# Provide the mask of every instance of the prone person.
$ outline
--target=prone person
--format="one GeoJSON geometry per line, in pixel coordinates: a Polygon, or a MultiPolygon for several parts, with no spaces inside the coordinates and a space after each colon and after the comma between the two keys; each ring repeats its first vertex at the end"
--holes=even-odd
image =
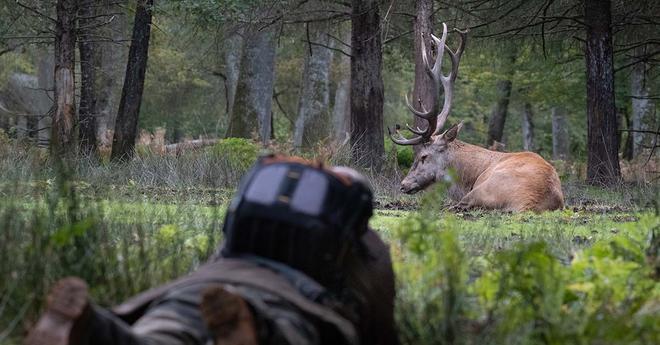
{"type": "Polygon", "coordinates": [[[143,293],[110,310],[103,309],[90,301],[86,284],[77,277],[65,278],[56,283],[48,297],[46,309],[25,340],[26,345],[57,345],[114,344],[127,345],[282,344],[398,344],[393,315],[395,292],[393,271],[388,247],[368,225],[373,209],[372,193],[365,178],[351,168],[339,167],[330,168],[298,158],[270,155],[261,158],[243,179],[228,209],[223,228],[225,239],[221,248],[209,261],[187,276],[143,293]]]}

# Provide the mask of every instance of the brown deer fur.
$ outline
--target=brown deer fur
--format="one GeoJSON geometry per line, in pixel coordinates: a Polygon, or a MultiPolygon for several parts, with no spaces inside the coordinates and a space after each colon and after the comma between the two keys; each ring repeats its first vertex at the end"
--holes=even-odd
{"type": "Polygon", "coordinates": [[[417,136],[406,140],[399,132],[400,126],[395,127],[395,136],[388,127],[391,139],[398,145],[423,145],[416,158],[408,174],[401,183],[401,191],[409,194],[422,190],[437,181],[447,180],[447,172],[453,169],[458,177],[450,191],[460,201],[454,207],[458,209],[480,208],[505,210],[514,212],[554,210],[564,208],[564,202],[560,181],[555,169],[539,155],[531,152],[508,153],[492,151],[456,140],[462,126],[462,122],[439,134],[451,111],[454,83],[457,76],[460,59],[465,47],[467,31],[454,30],[459,34],[459,44],[455,51],[446,46],[447,27],[444,23],[441,39],[431,34],[436,49],[435,60],[432,65],[423,40],[421,46],[423,62],[428,73],[433,79],[433,99],[431,109],[426,109],[420,100],[419,110],[408,102],[408,107],[415,116],[425,120],[428,124],[425,129],[406,127],[417,136]],[[445,76],[441,69],[444,52],[449,54],[451,65],[449,73],[445,76]],[[441,86],[444,90],[444,103],[441,107],[438,101],[438,91],[441,86]]]}
{"type": "Polygon", "coordinates": [[[477,208],[494,209],[516,212],[527,211],[539,211],[560,209],[564,207],[563,195],[559,178],[554,167],[537,154],[530,152],[507,153],[493,151],[457,140],[456,137],[461,127],[460,123],[441,135],[433,137],[431,142],[425,145],[416,159],[410,171],[401,184],[401,190],[406,193],[414,193],[444,179],[450,169],[455,171],[457,179],[453,188],[454,196],[459,202],[454,208],[461,209],[477,208]]]}

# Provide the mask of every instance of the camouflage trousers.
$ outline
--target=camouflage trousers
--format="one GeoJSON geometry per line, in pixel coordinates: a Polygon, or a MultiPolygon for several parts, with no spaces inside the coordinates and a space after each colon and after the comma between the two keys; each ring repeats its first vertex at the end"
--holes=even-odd
{"type": "MultiPolygon", "coordinates": [[[[206,328],[201,316],[200,307],[201,297],[204,290],[218,283],[208,282],[201,282],[174,289],[152,303],[142,316],[132,324],[127,323],[111,312],[97,306],[92,306],[92,313],[89,326],[81,344],[107,345],[201,345],[212,344],[211,336],[206,328]]],[[[292,305],[280,297],[256,288],[237,285],[223,285],[229,290],[240,295],[250,304],[254,311],[260,343],[263,338],[265,344],[320,344],[319,335],[313,321],[300,312],[292,305]]]]}

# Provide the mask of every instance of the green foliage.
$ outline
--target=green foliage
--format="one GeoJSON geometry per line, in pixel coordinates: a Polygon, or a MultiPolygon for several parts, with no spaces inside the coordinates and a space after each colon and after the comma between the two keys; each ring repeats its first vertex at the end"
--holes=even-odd
{"type": "Polygon", "coordinates": [[[396,157],[399,168],[404,169],[409,169],[412,165],[414,161],[414,152],[412,146],[403,146],[394,144],[389,138],[385,138],[385,151],[390,152],[395,149],[396,153],[396,157]]]}
{"type": "Polygon", "coordinates": [[[227,138],[219,141],[212,149],[213,153],[217,156],[227,161],[230,167],[234,167],[240,169],[245,170],[255,162],[258,156],[260,150],[260,146],[251,140],[242,138],[227,138]]]}
{"type": "Polygon", "coordinates": [[[4,130],[0,128],[0,150],[4,150],[3,149],[10,144],[10,140],[8,135],[7,134],[4,130]]]}
{"type": "MultiPolygon", "coordinates": [[[[20,334],[24,323],[33,322],[52,283],[65,276],[76,275],[89,282],[94,300],[103,305],[111,305],[139,292],[184,274],[204,260],[215,250],[219,237],[223,213],[218,207],[200,208],[188,206],[183,202],[165,207],[148,201],[129,203],[120,203],[79,196],[79,185],[70,182],[70,174],[36,187],[17,182],[0,186],[0,194],[13,196],[0,201],[0,294],[2,305],[0,309],[0,344],[6,344],[7,336],[20,334]],[[47,193],[37,192],[43,187],[47,193]]],[[[185,200],[185,195],[181,195],[175,199],[185,200]]]]}
{"type": "Polygon", "coordinates": [[[571,264],[563,264],[546,242],[522,242],[510,248],[475,257],[467,256],[459,240],[463,235],[456,231],[457,225],[456,218],[445,214],[430,220],[428,211],[420,211],[401,222],[398,232],[403,247],[394,252],[399,256],[395,266],[399,280],[398,320],[404,344],[430,343],[453,344],[578,344],[597,343],[620,344],[651,344],[660,341],[660,285],[647,250],[651,245],[651,241],[660,231],[660,217],[647,215],[637,223],[623,224],[621,232],[584,250],[575,252],[571,264]]]}
{"type": "MultiPolygon", "coordinates": [[[[370,223],[391,245],[398,284],[397,321],[405,344],[469,343],[474,344],[589,343],[628,344],[657,343],[660,293],[657,282],[660,273],[658,217],[647,213],[621,212],[622,190],[582,189],[579,198],[599,204],[615,199],[617,211],[601,208],[586,210],[580,207],[540,214],[505,214],[494,212],[447,213],[443,209],[446,185],[439,184],[417,197],[398,196],[380,209],[370,223]],[[417,211],[417,198],[422,199],[422,207],[417,211]]],[[[0,344],[18,344],[22,328],[34,321],[49,285],[65,275],[79,275],[89,282],[95,301],[107,306],[192,270],[217,248],[224,209],[241,173],[237,165],[255,159],[259,146],[245,139],[228,139],[205,151],[185,153],[177,157],[142,156],[122,165],[88,165],[81,161],[67,170],[33,150],[12,143],[9,152],[0,151],[0,299],[0,344]]],[[[385,180],[392,180],[392,176],[375,176],[385,180]]]]}
{"type": "MultiPolygon", "coordinates": [[[[154,30],[151,37],[149,55],[149,66],[155,66],[147,69],[144,98],[140,118],[140,127],[152,131],[159,126],[165,128],[167,137],[170,141],[179,142],[185,136],[211,135],[218,136],[216,125],[224,109],[224,95],[221,91],[221,82],[211,74],[203,72],[203,70],[215,70],[214,59],[205,59],[200,67],[198,52],[189,48],[178,39],[182,36],[193,35],[190,28],[171,18],[160,16],[156,18],[159,30],[154,30]]],[[[196,39],[205,43],[206,37],[201,35],[196,39]]]]}

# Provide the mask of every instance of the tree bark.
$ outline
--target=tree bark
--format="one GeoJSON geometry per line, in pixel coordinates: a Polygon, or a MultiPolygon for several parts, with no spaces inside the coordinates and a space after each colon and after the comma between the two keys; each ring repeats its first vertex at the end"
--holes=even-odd
{"type": "Polygon", "coordinates": [[[53,102],[54,96],[53,92],[54,84],[54,56],[52,48],[41,51],[41,57],[37,68],[38,88],[44,93],[43,104],[39,107],[43,110],[40,114],[37,125],[39,130],[37,135],[38,139],[38,146],[46,148],[49,147],[51,138],[51,122],[52,124],[51,110],[54,110],[54,106],[53,102]]]}
{"type": "Polygon", "coordinates": [[[364,1],[352,0],[352,27],[351,82],[351,137],[352,159],[355,164],[379,170],[382,165],[384,150],[383,119],[383,101],[382,60],[381,33],[378,0],[370,0],[364,1]]]}
{"type": "Polygon", "coordinates": [[[96,142],[96,134],[97,130],[96,121],[97,112],[96,107],[96,75],[93,63],[96,44],[92,42],[95,31],[93,28],[95,24],[92,19],[87,19],[94,16],[94,2],[89,2],[86,4],[82,4],[80,12],[80,27],[86,29],[83,31],[79,31],[79,45],[80,61],[81,83],[81,95],[79,109],[79,144],[81,153],[88,156],[95,155],[97,147],[96,142]]]}
{"type": "Polygon", "coordinates": [[[75,94],[75,79],[74,75],[75,53],[77,0],[58,0],[56,7],[57,19],[55,27],[55,60],[54,81],[55,87],[54,94],[56,106],[52,123],[52,149],[55,154],[60,155],[73,152],[75,148],[75,117],[76,113],[75,94]]]}
{"type": "Polygon", "coordinates": [[[120,42],[128,37],[128,20],[125,11],[127,0],[119,0],[109,1],[105,0],[104,5],[96,8],[96,15],[103,15],[103,20],[107,21],[112,18],[109,24],[97,29],[106,37],[110,38],[113,42],[97,42],[94,54],[94,67],[97,72],[97,101],[96,108],[98,113],[97,120],[97,136],[102,144],[109,147],[111,143],[107,139],[113,139],[107,137],[107,130],[113,131],[118,111],[118,105],[121,95],[122,85],[125,74],[128,51],[128,45],[120,42]],[[112,13],[112,17],[106,16],[112,13]]]}
{"type": "Polygon", "coordinates": [[[588,130],[587,147],[588,151],[587,170],[587,182],[591,184],[604,185],[611,185],[620,181],[620,170],[618,156],[617,125],[614,88],[614,77],[613,54],[611,26],[611,5],[610,0],[584,0],[584,12],[586,28],[586,43],[585,56],[587,80],[587,116],[588,130]]]}
{"type": "Polygon", "coordinates": [[[526,102],[524,106],[522,122],[523,147],[524,151],[534,151],[534,135],[533,114],[532,107],[530,103],[526,102]]]}
{"type": "Polygon", "coordinates": [[[116,122],[111,156],[111,160],[128,160],[133,156],[142,96],[147,65],[152,15],[154,0],[139,0],[136,10],[132,37],[123,88],[116,122]]]}
{"type": "MultiPolygon", "coordinates": [[[[655,129],[655,105],[653,101],[650,97],[650,81],[648,77],[649,65],[646,61],[642,61],[633,66],[631,74],[632,116],[632,130],[650,130],[655,129]]],[[[639,155],[643,150],[645,146],[650,147],[653,141],[653,134],[637,132],[631,132],[628,134],[633,136],[633,156],[639,155]]],[[[645,47],[641,47],[636,50],[635,59],[645,55],[645,47]]]]}
{"type": "Polygon", "coordinates": [[[553,159],[558,160],[567,160],[569,157],[569,137],[568,126],[565,112],[563,108],[559,107],[553,107],[551,111],[552,121],[552,137],[553,159]]]}
{"type": "MultiPolygon", "coordinates": [[[[622,153],[622,158],[631,161],[634,157],[634,153],[633,148],[634,144],[633,139],[634,132],[626,132],[626,139],[623,146],[622,153]]],[[[626,129],[632,129],[632,123],[629,112],[624,107],[621,111],[619,116],[623,117],[619,122],[625,122],[626,129]]],[[[622,137],[623,133],[619,132],[619,138],[620,142],[622,137]]]]}
{"type": "Polygon", "coordinates": [[[237,86],[234,104],[230,118],[226,137],[237,137],[250,138],[256,124],[258,136],[263,144],[267,144],[271,137],[272,105],[272,98],[275,74],[276,40],[274,28],[273,24],[268,28],[260,31],[255,27],[247,31],[245,41],[243,55],[240,68],[240,75],[237,86]]]}
{"type": "Polygon", "coordinates": [[[243,30],[236,30],[238,31],[232,34],[226,39],[225,44],[224,58],[225,62],[225,71],[226,77],[225,81],[226,95],[226,113],[228,117],[232,113],[240,72],[240,66],[243,48],[243,30]]]}
{"type": "MultiPolygon", "coordinates": [[[[433,46],[431,36],[433,32],[433,0],[415,0],[416,8],[416,16],[414,20],[414,48],[413,46],[415,65],[415,76],[413,93],[412,98],[414,105],[419,109],[420,102],[424,105],[424,109],[431,109],[434,96],[438,97],[440,95],[433,95],[434,88],[432,79],[427,72],[422,59],[421,45],[423,36],[426,46],[429,52],[433,46]]],[[[415,126],[422,129],[428,127],[428,122],[418,117],[413,115],[415,126]]],[[[422,145],[414,145],[415,156],[420,150],[422,145]]],[[[433,127],[432,132],[435,127],[435,123],[431,123],[433,127]]]]}
{"type": "Polygon", "coordinates": [[[311,32],[310,51],[306,56],[302,79],[302,88],[299,101],[298,116],[295,124],[294,139],[294,147],[298,149],[304,148],[309,149],[322,140],[327,139],[330,135],[329,88],[330,70],[334,51],[326,47],[334,47],[334,42],[327,34],[329,27],[328,23],[309,23],[308,28],[311,32]],[[314,45],[315,42],[325,46],[314,45]]]}
{"type": "Polygon", "coordinates": [[[512,80],[501,80],[497,82],[497,101],[491,113],[489,120],[487,146],[491,146],[495,141],[502,142],[503,132],[508,111],[508,107],[512,88],[512,80]]]}
{"type": "MultiPolygon", "coordinates": [[[[333,119],[334,139],[337,141],[342,142],[349,137],[350,123],[350,82],[351,78],[350,69],[350,56],[345,54],[340,54],[339,59],[339,64],[335,67],[340,71],[338,72],[339,78],[336,87],[333,109],[333,119]]],[[[344,33],[342,38],[343,42],[350,43],[351,39],[351,33],[349,27],[343,27],[342,30],[344,33]]],[[[347,47],[342,47],[342,50],[346,51],[347,47]]]]}

